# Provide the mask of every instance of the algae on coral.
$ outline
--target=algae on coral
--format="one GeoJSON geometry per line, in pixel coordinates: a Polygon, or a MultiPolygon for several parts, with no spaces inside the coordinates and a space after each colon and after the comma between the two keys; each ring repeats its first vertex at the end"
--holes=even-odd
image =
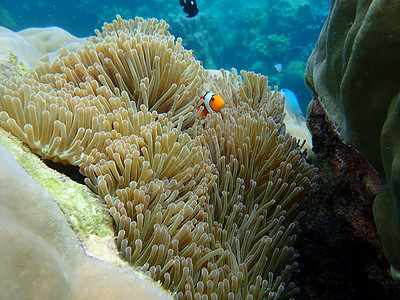
{"type": "Polygon", "coordinates": [[[151,280],[139,273],[115,267],[105,262],[86,255],[78,238],[67,223],[63,214],[50,195],[36,183],[32,179],[21,167],[6,148],[0,143],[0,224],[1,228],[0,235],[0,293],[2,299],[60,299],[64,300],[95,299],[127,298],[146,299],[171,299],[171,295],[151,280]]]}
{"type": "Polygon", "coordinates": [[[0,128],[0,143],[10,150],[17,161],[32,179],[43,188],[51,194],[55,202],[62,210],[68,222],[73,229],[82,240],[93,234],[102,237],[113,235],[112,221],[108,212],[103,202],[87,187],[72,180],[66,176],[48,168],[38,156],[32,153],[30,149],[20,141],[2,128],[0,128]]]}

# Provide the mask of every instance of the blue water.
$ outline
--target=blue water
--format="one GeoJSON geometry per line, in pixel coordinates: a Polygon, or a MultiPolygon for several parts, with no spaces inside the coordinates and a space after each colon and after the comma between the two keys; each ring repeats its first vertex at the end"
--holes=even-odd
{"type": "Polygon", "coordinates": [[[103,23],[112,21],[117,13],[127,20],[136,16],[162,18],[170,24],[170,32],[176,36],[181,36],[185,47],[193,50],[196,58],[202,61],[205,68],[243,69],[269,76],[270,85],[277,85],[281,88],[291,89],[298,97],[303,112],[311,98],[311,93],[304,87],[303,78],[306,61],[314,46],[321,28],[329,12],[330,0],[289,0],[285,1],[259,0],[197,0],[199,14],[193,18],[186,18],[178,0],[144,0],[120,1],[91,0],[81,1],[49,0],[34,1],[30,0],[17,0],[15,1],[0,2],[0,25],[17,31],[29,27],[59,26],[80,37],[85,37],[94,34],[94,29],[100,29],[103,23]],[[282,65],[280,72],[274,67],[277,63],[282,65]]]}

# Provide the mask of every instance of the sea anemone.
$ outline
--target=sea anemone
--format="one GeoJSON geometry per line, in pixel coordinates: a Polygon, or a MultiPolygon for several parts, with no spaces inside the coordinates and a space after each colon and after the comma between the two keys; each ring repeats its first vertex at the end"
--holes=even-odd
{"type": "Polygon", "coordinates": [[[175,293],[177,299],[229,299],[234,296],[239,298],[272,299],[282,296],[289,297],[298,291],[290,277],[290,272],[297,269],[297,254],[293,246],[305,202],[315,180],[315,168],[307,163],[299,141],[285,133],[282,97],[276,88],[271,90],[266,77],[249,72],[222,71],[221,76],[207,78],[200,63],[167,31],[168,25],[163,21],[137,19],[126,21],[117,16],[117,20],[107,25],[76,52],[64,52],[52,63],[45,63],[18,79],[10,79],[0,86],[0,125],[21,139],[36,153],[44,158],[79,167],[89,187],[105,201],[115,222],[117,242],[122,257],[175,293]],[[201,103],[200,96],[208,87],[221,94],[227,105],[218,113],[210,113],[204,120],[198,121],[196,109],[201,103]]]}

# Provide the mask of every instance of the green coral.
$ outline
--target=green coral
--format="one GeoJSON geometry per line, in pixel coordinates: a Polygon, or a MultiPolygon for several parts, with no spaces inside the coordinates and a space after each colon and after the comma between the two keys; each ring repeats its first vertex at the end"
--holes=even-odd
{"type": "Polygon", "coordinates": [[[320,96],[331,117],[339,127],[341,134],[346,142],[354,146],[376,170],[382,183],[382,188],[374,203],[374,216],[378,231],[387,257],[393,268],[393,274],[400,269],[400,171],[399,156],[400,152],[399,139],[400,122],[399,118],[400,66],[400,37],[399,33],[400,19],[400,2],[395,0],[385,1],[351,1],[337,0],[332,2],[331,11],[319,37],[315,48],[308,61],[306,72],[306,82],[309,88],[320,96]]]}
{"type": "Polygon", "coordinates": [[[386,121],[382,129],[381,142],[381,148],[384,167],[387,179],[387,181],[374,201],[374,217],[378,227],[378,231],[385,248],[385,252],[392,265],[391,272],[394,278],[400,280],[400,189],[400,137],[399,133],[400,125],[400,93],[393,100],[389,107],[386,121]]]}

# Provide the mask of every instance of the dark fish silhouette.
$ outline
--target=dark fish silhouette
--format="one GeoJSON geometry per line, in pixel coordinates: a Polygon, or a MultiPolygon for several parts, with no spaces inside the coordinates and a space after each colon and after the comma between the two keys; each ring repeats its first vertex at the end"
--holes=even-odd
{"type": "Polygon", "coordinates": [[[186,3],[185,0],[180,0],[180,5],[184,7],[183,12],[187,13],[188,15],[185,17],[193,17],[197,15],[199,11],[197,7],[196,0],[186,0],[186,3]]]}

